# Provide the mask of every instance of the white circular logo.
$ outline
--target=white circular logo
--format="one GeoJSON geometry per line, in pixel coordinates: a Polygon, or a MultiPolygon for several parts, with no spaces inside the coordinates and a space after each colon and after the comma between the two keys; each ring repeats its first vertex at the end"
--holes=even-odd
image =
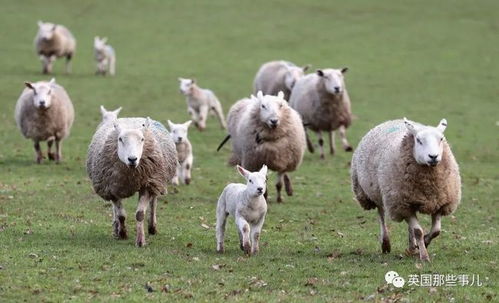
{"type": "Polygon", "coordinates": [[[403,278],[399,276],[397,277],[395,277],[392,282],[393,285],[398,288],[402,288],[404,286],[405,282],[404,278],[403,278]]]}
{"type": "Polygon", "coordinates": [[[394,278],[395,278],[399,276],[397,272],[394,271],[390,271],[385,274],[385,281],[389,284],[391,284],[394,278]]]}

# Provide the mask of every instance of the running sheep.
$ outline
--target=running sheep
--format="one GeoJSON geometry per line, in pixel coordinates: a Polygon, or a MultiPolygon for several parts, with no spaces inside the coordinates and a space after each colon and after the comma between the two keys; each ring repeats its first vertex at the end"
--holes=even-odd
{"type": "Polygon", "coordinates": [[[43,81],[34,83],[30,82],[25,82],[26,87],[21,94],[17,102],[15,110],[15,117],[16,123],[23,136],[34,141],[34,146],[36,154],[36,162],[40,164],[44,157],[40,145],[40,141],[47,141],[48,149],[47,153],[49,160],[55,160],[58,164],[62,158],[62,141],[69,136],[74,119],[74,110],[73,105],[67,93],[64,88],[56,83],[53,77],[49,82],[43,81]],[[55,141],[55,153],[52,152],[52,146],[55,141]]]}
{"type": "Polygon", "coordinates": [[[42,65],[44,74],[52,73],[53,62],[58,58],[62,57],[66,57],[66,73],[71,73],[71,61],[75,53],[76,47],[76,40],[69,30],[65,26],[46,22],[38,21],[38,31],[34,41],[36,53],[39,55],[42,65]]]}
{"type": "Polygon", "coordinates": [[[255,95],[259,91],[266,95],[277,95],[279,91],[284,92],[284,99],[288,101],[290,97],[292,89],[297,81],[304,76],[310,65],[307,65],[303,67],[299,67],[289,61],[273,61],[263,64],[258,71],[255,77],[253,87],[253,91],[255,95]]]}
{"type": "Polygon", "coordinates": [[[127,232],[125,224],[126,214],[121,200],[132,196],[138,191],[139,199],[135,217],[137,222],[136,246],[141,247],[146,244],[144,232],[144,219],[148,205],[150,209],[148,225],[148,234],[156,234],[157,230],[156,209],[158,196],[166,193],[166,185],[173,177],[176,171],[177,157],[175,146],[168,131],[162,124],[149,118],[121,118],[111,122],[102,123],[94,135],[88,151],[87,164],[87,172],[96,193],[105,200],[113,202],[113,232],[115,237],[119,239],[127,239],[127,232]]]}
{"type": "MultiPolygon", "coordinates": [[[[341,137],[342,144],[345,151],[354,151],[348,142],[346,136],[346,129],[350,126],[352,119],[350,100],[344,81],[344,75],[349,68],[331,69],[317,70],[315,74],[309,74],[299,80],[293,88],[289,104],[299,112],[304,122],[305,128],[310,129],[318,134],[321,157],[324,160],[324,141],[322,135],[323,131],[328,132],[331,154],[335,154],[335,142],[334,131],[338,130],[341,137]]],[[[307,145],[310,152],[314,152],[314,148],[307,134],[307,145]]]]}
{"type": "Polygon", "coordinates": [[[441,226],[441,217],[454,213],[461,199],[461,180],[458,165],[443,134],[448,122],[443,118],[437,127],[427,126],[407,120],[403,120],[395,120],[386,122],[377,126],[368,132],[362,139],[353,155],[351,167],[352,189],[360,205],[367,210],[377,208],[379,216],[381,231],[381,245],[383,253],[388,253],[391,249],[388,231],[385,221],[385,215],[398,222],[404,220],[408,223],[409,243],[407,253],[411,255],[419,253],[419,258],[426,261],[430,260],[427,249],[431,241],[440,234],[441,226]],[[425,235],[417,219],[417,212],[432,215],[432,226],[430,231],[425,235]]]}
{"type": "Polygon", "coordinates": [[[192,146],[187,136],[189,127],[191,123],[190,120],[182,124],[175,124],[168,120],[168,124],[169,126],[172,139],[175,144],[178,158],[178,163],[176,173],[171,182],[175,185],[179,185],[179,178],[184,184],[189,185],[191,180],[191,175],[193,160],[192,146]]]}
{"type": "Polygon", "coordinates": [[[216,115],[222,128],[226,130],[226,124],[221,103],[212,91],[208,89],[204,89],[199,87],[194,79],[177,78],[180,82],[180,92],[185,95],[189,113],[194,124],[200,131],[204,130],[206,127],[206,121],[209,112],[216,115]]]}
{"type": "Polygon", "coordinates": [[[265,95],[259,90],[257,97],[251,96],[251,99],[242,99],[232,106],[228,115],[228,130],[229,134],[219,148],[230,138],[232,138],[232,155],[229,161],[229,165],[240,165],[251,171],[255,171],[265,164],[270,170],[278,172],[276,185],[277,193],[277,202],[282,202],[281,191],[284,182],[286,193],[290,196],[294,193],[287,173],[295,170],[301,165],[305,149],[305,135],[301,119],[298,113],[290,107],[283,98],[284,94],[280,91],[277,96],[265,95]]]}
{"type": "Polygon", "coordinates": [[[262,229],[267,211],[267,204],[264,195],[266,188],[266,181],[267,167],[264,165],[258,172],[250,172],[238,165],[237,170],[247,181],[246,185],[238,183],[232,183],[226,186],[219,198],[217,206],[216,215],[217,219],[216,228],[217,252],[224,253],[224,237],[227,217],[230,215],[234,217],[238,231],[240,243],[240,248],[248,255],[254,255],[258,253],[259,249],[259,242],[262,229]]]}
{"type": "Polygon", "coordinates": [[[94,54],[97,66],[96,75],[106,75],[108,72],[111,76],[115,76],[116,62],[116,58],[114,49],[111,45],[107,44],[107,38],[99,38],[97,35],[94,39],[94,54]]]}

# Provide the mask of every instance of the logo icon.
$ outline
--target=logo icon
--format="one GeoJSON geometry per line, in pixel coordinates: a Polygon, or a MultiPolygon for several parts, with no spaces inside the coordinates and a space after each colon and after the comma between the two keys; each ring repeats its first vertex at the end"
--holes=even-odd
{"type": "Polygon", "coordinates": [[[400,276],[399,275],[397,272],[393,271],[388,271],[385,275],[385,280],[388,284],[392,284],[396,287],[398,288],[402,288],[405,284],[405,279],[400,276]]]}

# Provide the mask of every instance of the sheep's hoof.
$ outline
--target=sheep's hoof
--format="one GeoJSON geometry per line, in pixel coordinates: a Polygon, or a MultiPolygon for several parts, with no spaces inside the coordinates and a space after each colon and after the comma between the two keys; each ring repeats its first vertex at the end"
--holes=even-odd
{"type": "Polygon", "coordinates": [[[347,146],[343,149],[347,152],[353,152],[353,148],[351,146],[347,146]]]}
{"type": "Polygon", "coordinates": [[[158,233],[157,232],[156,226],[149,226],[148,228],[148,232],[150,235],[154,235],[158,233]]]}
{"type": "Polygon", "coordinates": [[[42,160],[42,157],[37,157],[36,160],[37,164],[41,164],[42,160]]]}
{"type": "Polygon", "coordinates": [[[325,158],[324,154],[321,154],[320,157],[321,160],[325,160],[325,158]]]}
{"type": "Polygon", "coordinates": [[[219,247],[217,247],[217,253],[222,254],[223,254],[225,250],[224,251],[224,247],[223,244],[219,244],[219,247]]]}
{"type": "Polygon", "coordinates": [[[48,159],[53,161],[54,159],[55,161],[56,157],[54,153],[48,153],[48,159]]]}
{"type": "Polygon", "coordinates": [[[250,256],[251,254],[251,247],[250,243],[245,243],[243,249],[246,255],[250,256]]]}
{"type": "Polygon", "coordinates": [[[283,201],[284,200],[280,197],[277,197],[277,201],[276,199],[277,203],[282,203],[283,201]]]}
{"type": "Polygon", "coordinates": [[[136,242],[136,246],[139,247],[144,247],[146,244],[145,240],[141,239],[137,239],[136,242]]]}
{"type": "Polygon", "coordinates": [[[414,256],[419,255],[419,250],[416,248],[407,248],[405,251],[405,255],[409,257],[413,257],[414,256]]]}
{"type": "Polygon", "coordinates": [[[387,239],[383,239],[382,244],[382,253],[390,253],[391,249],[390,241],[387,239]]]}
{"type": "Polygon", "coordinates": [[[421,261],[430,262],[430,259],[428,254],[427,253],[425,254],[423,253],[422,255],[420,252],[420,259],[421,261]]]}
{"type": "Polygon", "coordinates": [[[186,178],[184,181],[186,185],[189,185],[191,180],[190,178],[186,178]]]}
{"type": "Polygon", "coordinates": [[[124,240],[128,239],[127,233],[126,229],[121,229],[118,234],[118,239],[120,240],[124,240]]]}

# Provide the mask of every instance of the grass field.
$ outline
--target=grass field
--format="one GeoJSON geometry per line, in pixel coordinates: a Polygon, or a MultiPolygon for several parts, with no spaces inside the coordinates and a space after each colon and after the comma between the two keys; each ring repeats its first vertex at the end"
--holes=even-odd
{"type": "MultiPolygon", "coordinates": [[[[34,302],[140,300],[288,302],[316,301],[353,302],[368,300],[375,302],[475,302],[498,301],[498,269],[499,137],[498,99],[499,95],[499,2],[495,0],[428,1],[300,1],[142,1],[29,1],[3,1],[1,6],[0,85],[0,267],[0,302],[23,301],[34,302]],[[212,88],[221,99],[226,113],[233,102],[250,94],[253,77],[262,62],[281,58],[316,68],[348,66],[347,83],[356,119],[347,134],[354,147],[370,128],[386,120],[405,117],[435,126],[443,116],[450,122],[446,134],[460,165],[463,183],[463,200],[455,215],[443,219],[443,232],[428,249],[433,262],[427,265],[405,255],[407,226],[391,222],[392,254],[382,255],[378,243],[377,213],[363,211],[352,198],[348,165],[352,154],[341,151],[321,162],[316,154],[306,154],[301,168],[292,175],[296,193],[282,204],[271,203],[262,236],[263,247],[259,256],[246,258],[239,249],[236,229],[231,219],[227,225],[226,255],[215,254],[215,206],[219,194],[227,183],[243,181],[234,170],[226,165],[229,147],[216,154],[215,149],[225,135],[214,118],[209,119],[207,132],[190,131],[195,155],[193,182],[160,199],[158,236],[146,236],[148,245],[140,250],[134,246],[136,197],[126,200],[130,240],[114,241],[111,232],[111,206],[94,194],[85,171],[86,150],[100,117],[98,106],[103,103],[109,110],[123,105],[121,116],[150,116],[156,120],[182,122],[188,119],[184,98],[179,94],[177,76],[196,77],[200,86],[212,88]],[[14,105],[26,81],[46,80],[32,46],[38,19],[66,25],[77,38],[78,46],[71,75],[63,74],[63,60],[55,64],[55,77],[69,92],[77,114],[70,137],[63,143],[63,163],[35,164],[32,143],[22,137],[13,120],[14,105]],[[411,274],[460,274],[479,275],[483,286],[447,287],[386,286],[384,274],[393,269],[406,279],[411,274]],[[117,77],[111,78],[94,77],[93,35],[108,36],[117,53],[117,77]]],[[[274,183],[270,182],[270,199],[274,199],[274,183]]],[[[421,220],[428,229],[428,217],[421,220]]]]}

